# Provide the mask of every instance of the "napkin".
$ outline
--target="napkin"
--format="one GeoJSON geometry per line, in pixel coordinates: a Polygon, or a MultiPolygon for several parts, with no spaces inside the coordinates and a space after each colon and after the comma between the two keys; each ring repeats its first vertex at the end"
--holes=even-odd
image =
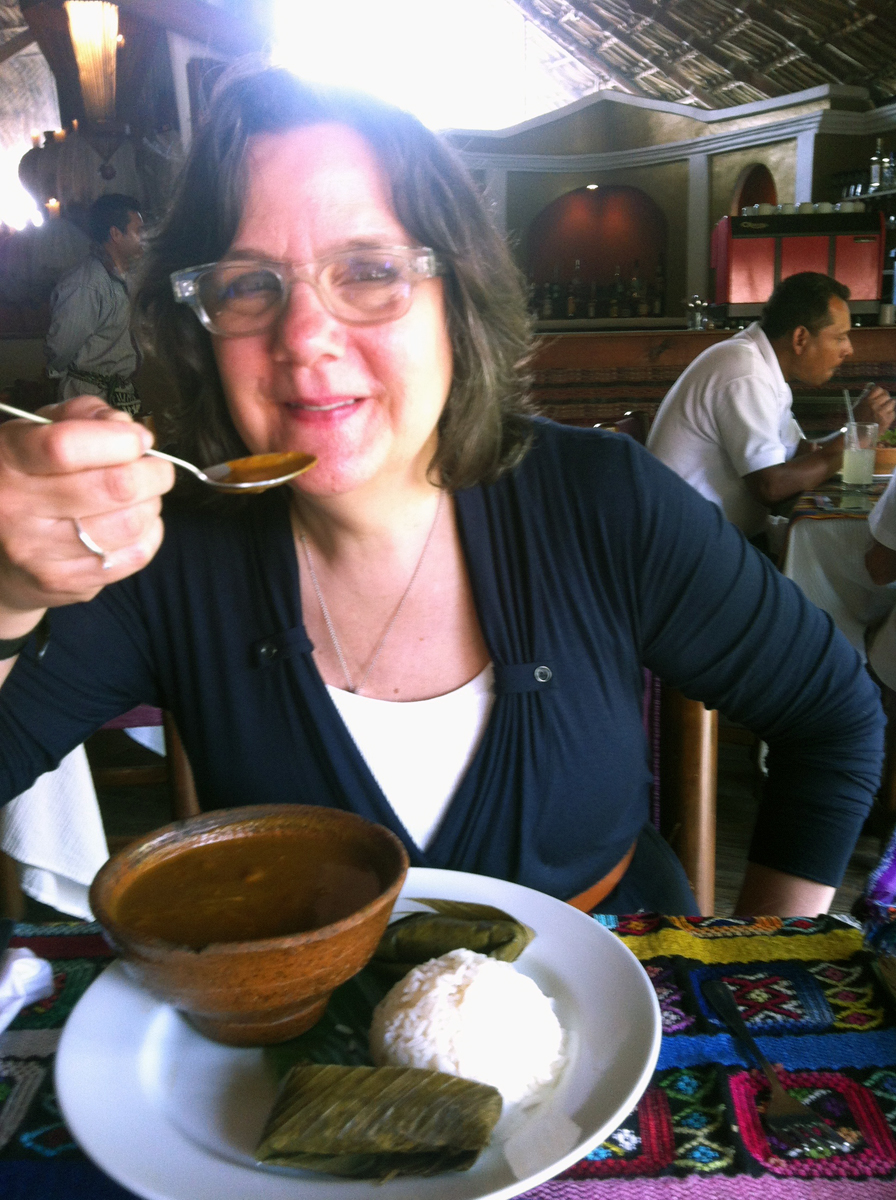
{"type": "Polygon", "coordinates": [[[8,1026],[24,1006],[53,995],[54,986],[51,963],[37,957],[28,948],[15,948],[0,956],[0,1033],[8,1026]]]}
{"type": "Polygon", "coordinates": [[[0,847],[17,862],[21,888],[32,898],[59,910],[84,919],[93,919],[88,902],[88,890],[93,877],[108,857],[108,848],[84,746],[79,746],[62,760],[56,769],[42,775],[30,789],[11,801],[0,813],[0,847]]]}

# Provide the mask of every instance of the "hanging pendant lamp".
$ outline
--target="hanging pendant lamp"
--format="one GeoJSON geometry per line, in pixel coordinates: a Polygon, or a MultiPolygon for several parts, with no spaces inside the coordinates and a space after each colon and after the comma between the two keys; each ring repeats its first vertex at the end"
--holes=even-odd
{"type": "Polygon", "coordinates": [[[118,7],[103,0],[66,0],[65,4],[87,118],[98,122],[112,120],[115,114],[117,41],[118,37],[118,7]]]}

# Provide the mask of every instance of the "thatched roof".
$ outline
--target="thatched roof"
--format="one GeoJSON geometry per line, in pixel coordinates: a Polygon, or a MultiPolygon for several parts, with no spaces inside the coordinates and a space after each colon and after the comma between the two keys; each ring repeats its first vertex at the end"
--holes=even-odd
{"type": "MultiPolygon", "coordinates": [[[[702,108],[719,109],[803,91],[823,83],[867,87],[874,105],[896,97],[896,0],[670,0],[511,0],[518,10],[559,48],[550,66],[572,97],[605,87],[656,100],[681,102],[702,108]]],[[[123,107],[134,110],[117,114],[121,120],[138,123],[147,103],[140,86],[153,56],[153,48],[171,30],[226,57],[262,47],[270,34],[270,0],[118,0],[126,47],[121,59],[123,107]]],[[[62,120],[82,116],[80,91],[61,0],[0,0],[0,63],[24,47],[35,58],[35,39],[56,77],[62,120]]]]}
{"type": "Polygon", "coordinates": [[[17,0],[0,0],[0,150],[27,145],[31,132],[58,128],[59,112],[53,79],[46,61],[30,37],[17,0]]]}
{"type": "Polygon", "coordinates": [[[824,83],[857,85],[868,88],[876,105],[896,96],[896,2],[890,0],[740,0],[513,0],[519,11],[593,72],[599,85],[654,99],[687,103],[706,108],[722,108],[800,91],[824,83]]]}

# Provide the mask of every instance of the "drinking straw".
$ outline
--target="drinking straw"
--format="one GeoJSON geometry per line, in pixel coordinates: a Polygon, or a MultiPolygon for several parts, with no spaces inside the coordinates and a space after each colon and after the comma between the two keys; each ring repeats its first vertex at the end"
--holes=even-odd
{"type": "Polygon", "coordinates": [[[848,422],[851,426],[855,424],[852,402],[848,388],[843,388],[843,396],[846,404],[848,415],[848,422]]]}

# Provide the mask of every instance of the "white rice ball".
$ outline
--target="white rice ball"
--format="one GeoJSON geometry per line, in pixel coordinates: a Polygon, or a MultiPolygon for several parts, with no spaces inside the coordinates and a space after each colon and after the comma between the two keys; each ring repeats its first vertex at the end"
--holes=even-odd
{"type": "Polygon", "coordinates": [[[374,1010],[369,1040],[372,1057],[377,1065],[406,1066],[440,1071],[494,1086],[501,1092],[505,1105],[525,1105],[538,1099],[538,1093],[555,1080],[564,1062],[564,1034],[551,1003],[531,979],[517,971],[513,965],[466,949],[458,949],[414,968],[394,986],[374,1010]]]}

